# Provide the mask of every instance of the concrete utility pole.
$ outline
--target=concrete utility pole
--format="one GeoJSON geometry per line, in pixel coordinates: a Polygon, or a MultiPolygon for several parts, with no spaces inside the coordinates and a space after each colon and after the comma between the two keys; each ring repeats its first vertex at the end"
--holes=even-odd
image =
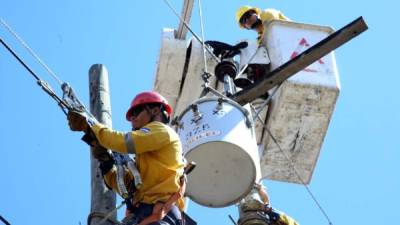
{"type": "MultiPolygon", "coordinates": [[[[112,127],[111,112],[110,99],[109,95],[108,74],[107,70],[104,65],[98,64],[91,65],[89,72],[90,104],[90,111],[96,118],[99,122],[109,127],[112,127]]],[[[88,218],[88,225],[99,225],[99,223],[105,216],[107,214],[115,208],[116,202],[116,194],[110,190],[105,186],[101,172],[99,168],[99,161],[91,156],[91,212],[88,218]]],[[[116,212],[115,212],[101,225],[112,225],[116,219],[116,212]]]]}

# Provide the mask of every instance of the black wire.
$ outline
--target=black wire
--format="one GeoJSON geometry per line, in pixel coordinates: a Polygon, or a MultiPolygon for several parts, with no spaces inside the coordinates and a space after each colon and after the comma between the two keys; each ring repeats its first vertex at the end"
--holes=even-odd
{"type": "Polygon", "coordinates": [[[7,225],[11,225],[9,222],[0,215],[0,219],[3,223],[7,225]]]}
{"type": "Polygon", "coordinates": [[[22,64],[38,82],[39,81],[42,80],[26,65],[12,49],[0,38],[0,41],[7,50],[22,64]]]}
{"type": "Polygon", "coordinates": [[[234,225],[238,225],[230,214],[228,216],[231,221],[234,225]]]}
{"type": "Polygon", "coordinates": [[[38,77],[29,66],[12,50],[11,47],[6,44],[0,37],[0,41],[3,46],[11,53],[26,70],[37,80],[37,84],[49,95],[56,101],[61,108],[64,113],[65,115],[66,113],[66,109],[64,108],[70,109],[71,107],[64,101],[56,95],[47,83],[41,80],[39,76],[38,77]]]}

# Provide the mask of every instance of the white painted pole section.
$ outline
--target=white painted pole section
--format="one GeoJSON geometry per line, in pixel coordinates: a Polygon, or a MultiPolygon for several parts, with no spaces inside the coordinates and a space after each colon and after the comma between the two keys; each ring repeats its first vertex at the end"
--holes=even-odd
{"type": "MultiPolygon", "coordinates": [[[[90,111],[96,118],[99,122],[109,127],[113,126],[112,125],[110,99],[109,95],[108,74],[107,69],[102,64],[95,64],[91,66],[89,73],[90,99],[90,111]]],[[[99,161],[91,156],[91,212],[92,218],[88,221],[89,225],[99,225],[99,223],[104,217],[100,215],[106,215],[115,208],[116,202],[116,194],[110,190],[105,186],[101,172],[99,168],[99,161]]],[[[101,225],[111,225],[114,224],[107,220],[101,225]]],[[[116,221],[116,212],[109,219],[116,221]]]]}
{"type": "MultiPolygon", "coordinates": [[[[194,0],[184,0],[184,4],[181,13],[181,17],[188,25],[190,22],[191,16],[194,3],[194,0]]],[[[180,20],[180,21],[177,32],[176,33],[176,39],[180,39],[184,40],[186,37],[187,32],[188,30],[184,24],[183,21],[180,20]]]]}

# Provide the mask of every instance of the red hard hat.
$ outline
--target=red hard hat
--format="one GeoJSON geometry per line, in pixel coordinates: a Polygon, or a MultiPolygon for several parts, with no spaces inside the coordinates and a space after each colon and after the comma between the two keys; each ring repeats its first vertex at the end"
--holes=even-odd
{"type": "Polygon", "coordinates": [[[138,93],[132,101],[130,107],[127,112],[126,114],[126,118],[129,122],[132,112],[132,110],[136,107],[140,105],[154,103],[160,103],[164,106],[167,113],[168,113],[168,117],[171,117],[172,112],[172,108],[164,97],[158,93],[153,91],[145,91],[147,92],[138,93]]]}

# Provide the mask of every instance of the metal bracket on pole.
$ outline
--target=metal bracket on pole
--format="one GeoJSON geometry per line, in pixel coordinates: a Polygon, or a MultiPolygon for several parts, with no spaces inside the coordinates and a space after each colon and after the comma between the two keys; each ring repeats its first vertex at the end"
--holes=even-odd
{"type": "Polygon", "coordinates": [[[368,29],[367,25],[361,16],[355,20],[316,44],[294,58],[272,71],[269,76],[253,84],[232,96],[232,99],[242,105],[252,101],[259,97],[264,93],[283,82],[287,79],[337,48],[368,29]]]}

